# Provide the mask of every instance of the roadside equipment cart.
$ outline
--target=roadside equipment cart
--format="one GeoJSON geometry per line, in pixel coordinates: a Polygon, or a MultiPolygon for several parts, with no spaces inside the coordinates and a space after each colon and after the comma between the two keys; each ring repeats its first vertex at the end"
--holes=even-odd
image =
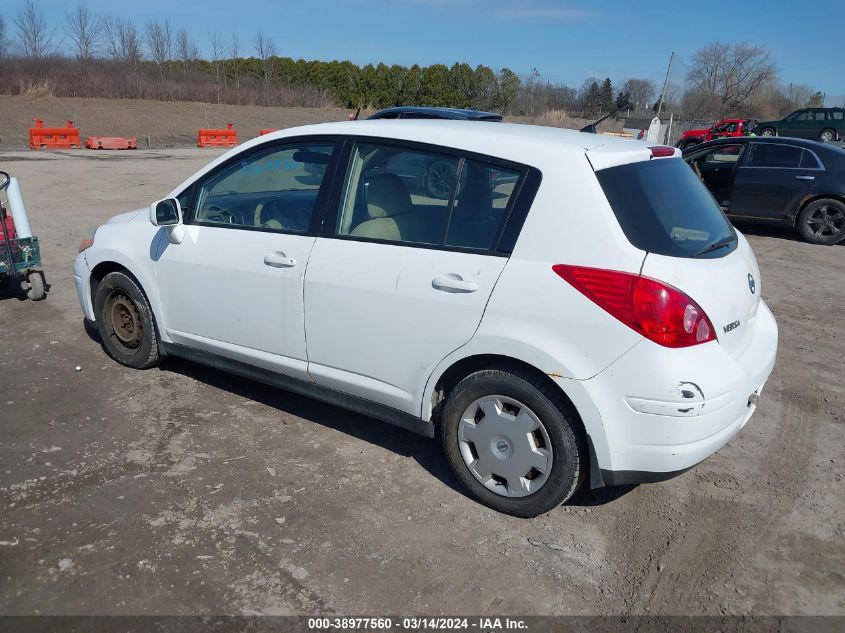
{"type": "Polygon", "coordinates": [[[11,177],[7,172],[0,171],[0,286],[11,280],[18,280],[30,299],[36,301],[44,299],[46,295],[46,287],[43,272],[38,238],[32,235],[28,219],[17,179],[11,177]]]}

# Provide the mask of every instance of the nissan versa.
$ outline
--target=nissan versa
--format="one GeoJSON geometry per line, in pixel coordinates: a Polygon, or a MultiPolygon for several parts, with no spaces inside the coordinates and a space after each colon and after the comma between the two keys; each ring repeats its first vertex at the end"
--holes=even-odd
{"type": "Polygon", "coordinates": [[[778,334],[774,317],[763,300],[760,273],[753,253],[676,149],[545,127],[454,121],[387,121],[331,123],[285,130],[249,141],[215,160],[150,208],[118,215],[87,236],[73,267],[83,315],[97,325],[106,352],[119,363],[143,370],[171,355],[190,359],[358,411],[430,437],[439,436],[451,468],[473,497],[499,511],[529,518],[565,502],[583,482],[594,487],[664,480],[698,463],[723,446],[750,418],[775,360],[778,334]],[[447,196],[433,196],[390,166],[435,160],[450,164],[456,175],[447,196]]]}

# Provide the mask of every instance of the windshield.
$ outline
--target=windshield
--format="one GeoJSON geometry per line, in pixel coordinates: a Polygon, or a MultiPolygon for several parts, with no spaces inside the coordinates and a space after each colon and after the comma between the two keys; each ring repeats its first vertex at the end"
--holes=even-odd
{"type": "Polygon", "coordinates": [[[634,246],[648,252],[675,257],[722,257],[733,250],[737,243],[736,233],[712,196],[692,170],[682,159],[672,158],[637,162],[596,171],[598,180],[627,238],[634,246]]]}

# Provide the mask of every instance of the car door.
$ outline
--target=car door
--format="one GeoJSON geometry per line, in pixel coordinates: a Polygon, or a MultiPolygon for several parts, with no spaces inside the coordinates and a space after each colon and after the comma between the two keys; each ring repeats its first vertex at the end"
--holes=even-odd
{"type": "Polygon", "coordinates": [[[420,415],[421,395],[427,379],[437,362],[470,340],[479,325],[488,299],[507,260],[507,254],[496,251],[497,238],[514,200],[513,192],[525,176],[522,166],[505,166],[412,145],[361,140],[350,147],[346,181],[338,196],[336,218],[314,245],[305,280],[305,315],[310,375],[321,385],[387,405],[414,415],[420,415]],[[446,199],[430,195],[420,174],[408,175],[390,167],[420,160],[448,162],[457,175],[446,199]]]}
{"type": "Polygon", "coordinates": [[[158,245],[157,274],[166,330],[174,342],[304,378],[307,374],[302,286],[306,264],[315,240],[314,223],[320,220],[328,179],[324,177],[335,150],[333,139],[308,139],[264,145],[237,156],[200,179],[189,194],[193,201],[185,215],[182,239],[176,244],[164,234],[158,245]]]}
{"type": "Polygon", "coordinates": [[[693,155],[688,161],[725,212],[730,212],[735,170],[745,150],[745,145],[741,143],[732,143],[730,144],[720,145],[693,155]]]}
{"type": "Polygon", "coordinates": [[[812,191],[817,176],[821,170],[821,165],[813,153],[800,147],[786,143],[752,142],[749,147],[747,159],[738,166],[734,182],[730,215],[771,220],[782,220],[797,208],[801,199],[812,191]]]}
{"type": "Polygon", "coordinates": [[[798,115],[791,123],[789,136],[797,138],[815,138],[817,135],[816,131],[815,111],[811,110],[807,110],[798,115]]]}

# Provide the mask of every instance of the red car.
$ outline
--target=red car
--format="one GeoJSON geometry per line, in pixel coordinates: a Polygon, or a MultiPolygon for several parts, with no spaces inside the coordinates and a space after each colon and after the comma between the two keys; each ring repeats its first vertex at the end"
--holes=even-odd
{"type": "Polygon", "coordinates": [[[682,150],[693,145],[719,138],[745,136],[749,135],[756,125],[756,121],[749,119],[725,119],[719,121],[709,128],[705,129],[697,129],[689,130],[683,133],[681,139],[676,143],[676,147],[682,150]]]}

